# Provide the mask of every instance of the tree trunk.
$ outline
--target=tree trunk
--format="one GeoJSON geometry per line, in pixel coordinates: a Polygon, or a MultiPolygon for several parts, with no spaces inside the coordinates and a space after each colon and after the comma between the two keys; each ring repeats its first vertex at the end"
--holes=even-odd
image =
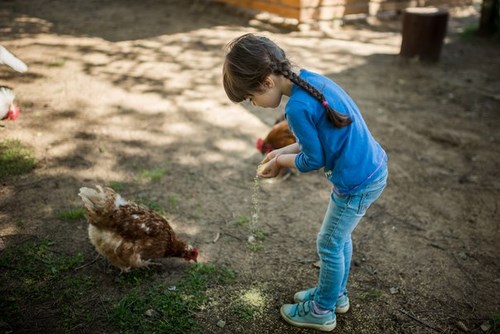
{"type": "Polygon", "coordinates": [[[482,36],[489,36],[500,30],[499,24],[500,24],[500,0],[483,0],[481,8],[481,12],[480,23],[478,33],[482,36]]]}
{"type": "Polygon", "coordinates": [[[443,43],[447,28],[448,17],[449,15],[447,10],[428,7],[423,7],[419,8],[409,8],[404,11],[403,17],[402,42],[400,56],[408,58],[418,57],[421,61],[428,62],[437,62],[439,59],[443,43]]]}

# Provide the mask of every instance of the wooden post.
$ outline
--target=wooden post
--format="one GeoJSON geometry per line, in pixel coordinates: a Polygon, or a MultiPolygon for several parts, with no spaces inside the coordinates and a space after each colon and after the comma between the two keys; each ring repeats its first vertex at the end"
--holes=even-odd
{"type": "Polygon", "coordinates": [[[494,34],[498,31],[500,31],[500,25],[499,27],[500,19],[500,13],[499,15],[500,7],[500,0],[483,0],[482,2],[481,9],[480,22],[478,31],[479,35],[484,36],[490,36],[494,34]]]}
{"type": "Polygon", "coordinates": [[[409,8],[404,11],[403,17],[402,42],[400,56],[408,58],[418,57],[421,61],[428,62],[437,62],[439,59],[443,43],[447,28],[448,16],[448,10],[431,7],[421,7],[419,8],[409,8]]]}

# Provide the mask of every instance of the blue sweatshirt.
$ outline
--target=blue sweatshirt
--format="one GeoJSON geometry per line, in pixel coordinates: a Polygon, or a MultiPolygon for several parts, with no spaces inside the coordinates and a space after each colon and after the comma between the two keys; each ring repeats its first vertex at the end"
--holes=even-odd
{"type": "Polygon", "coordinates": [[[335,192],[342,195],[353,194],[359,189],[373,180],[385,169],[387,162],[387,155],[378,142],[374,139],[362,117],[356,104],[343,89],[331,80],[321,75],[305,70],[301,70],[300,77],[322,92],[330,106],[338,112],[349,116],[352,121],[351,125],[341,128],[337,128],[328,120],[326,111],[320,102],[295,83],[292,88],[289,100],[285,108],[285,114],[290,128],[296,137],[301,151],[296,157],[295,164],[300,172],[307,172],[323,168],[328,179],[333,183],[335,192]]]}

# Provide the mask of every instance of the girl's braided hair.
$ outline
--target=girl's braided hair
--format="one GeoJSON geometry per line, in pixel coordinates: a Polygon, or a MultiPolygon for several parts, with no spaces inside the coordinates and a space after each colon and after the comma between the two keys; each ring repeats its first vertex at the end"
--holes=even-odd
{"type": "Polygon", "coordinates": [[[312,96],[318,100],[325,108],[329,120],[335,127],[340,128],[347,126],[352,122],[350,118],[342,114],[337,112],[329,105],[324,96],[318,89],[299,77],[297,74],[292,71],[292,67],[283,50],[268,38],[251,34],[246,34],[230,42],[227,47],[229,51],[226,56],[225,62],[223,68],[223,82],[226,93],[231,101],[236,102],[241,102],[247,99],[249,95],[265,91],[265,87],[262,84],[267,77],[272,74],[280,74],[305,90],[312,96]]]}

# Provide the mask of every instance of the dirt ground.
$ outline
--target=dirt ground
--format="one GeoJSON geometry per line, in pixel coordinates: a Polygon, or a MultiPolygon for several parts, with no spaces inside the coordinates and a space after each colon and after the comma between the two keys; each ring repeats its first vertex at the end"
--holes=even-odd
{"type": "MultiPolygon", "coordinates": [[[[0,236],[5,249],[28,235],[55,240],[67,253],[82,251],[89,262],[97,255],[88,240],[85,221],[72,225],[57,218],[57,212],[80,207],[78,187],[119,182],[126,185],[122,195],[129,198],[143,197],[161,203],[177,232],[200,249],[201,262],[225,265],[237,272],[237,284],[265,286],[270,298],[267,314],[244,324],[221,313],[203,319],[206,333],[309,333],[281,322],[278,307],[290,301],[294,292],[314,285],[317,278],[315,239],[328,201],[330,186],[322,173],[293,174],[288,180],[271,183],[261,182],[258,190],[259,218],[253,227],[265,232],[262,250],[250,250],[247,239],[250,232],[237,221],[254,213],[252,200],[255,169],[261,158],[255,147],[256,138],[264,136],[281,110],[262,110],[229,102],[220,83],[224,44],[245,32],[261,32],[279,43],[297,65],[329,76],[346,89],[358,103],[370,128],[388,153],[390,176],[387,189],[354,233],[354,254],[350,282],[351,312],[338,316],[338,333],[459,333],[463,324],[471,333],[487,333],[479,327],[500,314],[500,222],[499,218],[500,186],[500,43],[461,36],[460,32],[478,22],[477,6],[451,10],[448,32],[439,63],[431,65],[399,58],[401,19],[352,23],[335,32],[287,31],[205,1],[142,0],[77,1],[51,0],[7,0],[0,3],[0,42],[29,64],[29,73],[19,74],[0,66],[0,84],[14,87],[22,114],[18,120],[1,122],[1,139],[18,139],[34,149],[38,163],[32,173],[0,180],[0,236]],[[140,181],[140,171],[164,168],[167,175],[157,182],[140,181]],[[219,319],[225,320],[225,327],[216,326],[219,319]]],[[[162,268],[167,281],[184,268],[174,260],[164,260],[162,268]]],[[[103,260],[85,268],[90,274],[104,277],[118,274],[101,269],[103,260]]],[[[24,331],[39,315],[27,315],[24,331]]],[[[102,279],[104,285],[114,281],[102,279]]]]}

